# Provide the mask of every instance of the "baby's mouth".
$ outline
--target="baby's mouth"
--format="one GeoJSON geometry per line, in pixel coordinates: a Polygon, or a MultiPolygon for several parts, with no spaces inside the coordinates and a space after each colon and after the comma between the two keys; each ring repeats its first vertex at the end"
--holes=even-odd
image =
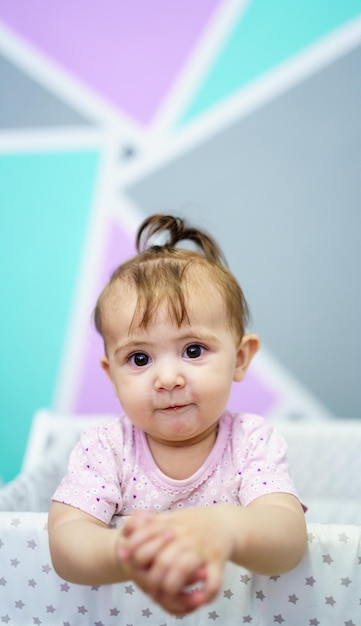
{"type": "Polygon", "coordinates": [[[185,404],[179,405],[177,404],[173,404],[175,405],[170,405],[160,409],[160,410],[168,412],[175,412],[182,409],[186,408],[189,405],[185,404]]]}
{"type": "Polygon", "coordinates": [[[184,407],[184,405],[172,405],[164,408],[166,409],[164,410],[171,411],[180,409],[184,407]]]}

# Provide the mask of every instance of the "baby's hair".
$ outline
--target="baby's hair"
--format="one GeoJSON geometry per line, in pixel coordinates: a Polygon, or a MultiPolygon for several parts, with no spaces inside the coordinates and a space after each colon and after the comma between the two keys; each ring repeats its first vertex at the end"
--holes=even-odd
{"type": "MultiPolygon", "coordinates": [[[[222,252],[215,240],[205,232],[190,226],[181,218],[168,215],[162,215],[156,214],[144,220],[138,231],[136,239],[136,245],[138,253],[141,253],[149,247],[149,240],[156,234],[163,232],[168,232],[168,238],[163,247],[170,248],[174,248],[179,242],[188,240],[193,242],[202,251],[204,256],[213,262],[227,265],[226,261],[222,252]]],[[[156,246],[152,246],[153,250],[160,248],[156,246]]]]}
{"type": "Polygon", "coordinates": [[[247,302],[237,281],[228,268],[224,255],[213,237],[204,231],[191,226],[183,219],[169,215],[155,214],[145,219],[139,228],[136,237],[137,255],[121,264],[114,272],[99,297],[94,312],[95,327],[105,341],[106,329],[105,321],[116,307],[121,306],[130,290],[136,291],[137,303],[130,329],[134,326],[145,329],[155,316],[160,305],[166,305],[170,317],[179,327],[190,323],[187,301],[189,292],[195,290],[205,297],[205,306],[210,306],[215,293],[220,295],[225,305],[225,320],[240,339],[243,335],[248,322],[249,312],[247,302]],[[162,236],[164,242],[152,245],[151,240],[156,236],[162,236]],[[187,241],[192,242],[196,250],[180,247],[187,241]]]}

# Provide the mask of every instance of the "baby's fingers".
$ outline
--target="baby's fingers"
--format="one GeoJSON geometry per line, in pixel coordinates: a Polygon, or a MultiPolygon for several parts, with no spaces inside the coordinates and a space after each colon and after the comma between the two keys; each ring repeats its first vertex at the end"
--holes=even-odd
{"type": "Polygon", "coordinates": [[[206,590],[204,583],[207,576],[206,568],[202,566],[192,574],[186,586],[179,593],[172,595],[161,590],[157,594],[153,594],[153,599],[169,612],[175,615],[179,616],[188,614],[192,612],[208,602],[212,599],[206,590]]]}
{"type": "Polygon", "coordinates": [[[205,583],[203,587],[203,599],[202,604],[207,603],[213,600],[219,593],[222,587],[223,581],[223,567],[218,563],[209,563],[206,568],[205,583]]]}
{"type": "Polygon", "coordinates": [[[129,537],[135,532],[139,529],[148,524],[153,520],[154,514],[148,513],[140,510],[135,512],[132,516],[126,519],[124,523],[122,528],[122,532],[125,537],[129,537]]]}
{"type": "Polygon", "coordinates": [[[160,591],[157,595],[153,595],[153,600],[162,606],[162,607],[170,613],[177,616],[182,616],[190,613],[200,607],[202,603],[198,603],[195,599],[193,592],[180,592],[179,594],[171,596],[167,594],[160,591]]]}
{"type": "Polygon", "coordinates": [[[169,530],[163,530],[165,531],[154,533],[156,534],[147,533],[146,536],[140,536],[137,541],[132,539],[121,542],[118,548],[117,555],[120,560],[125,561],[131,561],[133,567],[145,569],[150,566],[152,562],[156,559],[158,554],[173,540],[174,536],[169,530]]]}
{"type": "Polygon", "coordinates": [[[148,574],[149,585],[155,595],[157,592],[176,596],[188,586],[204,580],[204,574],[201,568],[203,564],[202,557],[195,551],[190,549],[176,539],[168,544],[164,544],[163,549],[158,552],[150,567],[148,574]]]}

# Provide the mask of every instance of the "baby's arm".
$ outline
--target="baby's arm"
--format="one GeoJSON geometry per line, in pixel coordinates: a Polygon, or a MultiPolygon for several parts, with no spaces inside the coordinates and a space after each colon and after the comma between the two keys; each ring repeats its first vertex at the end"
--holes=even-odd
{"type": "Polygon", "coordinates": [[[307,544],[307,529],[303,509],[298,499],[291,495],[281,493],[265,495],[256,499],[248,506],[237,510],[239,519],[237,519],[237,513],[230,517],[230,521],[233,525],[235,536],[234,550],[230,560],[256,573],[263,575],[274,575],[284,573],[292,569],[302,560],[307,544]],[[241,532],[240,523],[245,532],[241,532]]]}
{"type": "Polygon", "coordinates": [[[111,529],[104,523],[92,516],[74,507],[54,501],[50,508],[48,522],[49,542],[52,559],[55,570],[63,578],[73,583],[94,585],[121,582],[128,579],[123,566],[116,554],[116,548],[118,537],[121,531],[116,529],[111,529]]]}
{"type": "Polygon", "coordinates": [[[122,560],[131,564],[132,568],[147,573],[147,578],[142,587],[169,611],[176,613],[187,612],[213,599],[220,591],[225,563],[230,560],[252,571],[266,575],[280,574],[291,569],[298,564],[304,554],[306,543],[306,527],[302,507],[294,496],[284,494],[273,494],[260,497],[247,507],[227,505],[217,505],[207,508],[188,509],[155,515],[140,515],[130,519],[125,526],[124,534],[119,543],[118,553],[122,560]],[[197,580],[202,582],[201,589],[195,593],[183,594],[183,587],[197,580]]]}

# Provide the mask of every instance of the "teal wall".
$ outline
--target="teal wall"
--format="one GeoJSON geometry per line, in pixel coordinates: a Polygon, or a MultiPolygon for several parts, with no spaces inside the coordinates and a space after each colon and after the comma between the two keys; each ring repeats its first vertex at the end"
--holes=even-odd
{"type": "Polygon", "coordinates": [[[4,480],[12,478],[19,469],[33,415],[38,408],[52,406],[54,383],[57,376],[70,315],[76,280],[92,199],[98,163],[98,154],[94,152],[74,152],[16,154],[0,155],[0,205],[2,209],[0,237],[1,295],[0,319],[1,339],[0,394],[1,410],[0,431],[1,453],[1,474],[4,480]]]}
{"type": "Polygon", "coordinates": [[[351,19],[361,14],[361,0],[304,0],[300,2],[296,0],[255,0],[248,4],[242,19],[235,23],[234,28],[216,60],[212,65],[208,74],[196,90],[189,107],[182,119],[183,123],[188,121],[269,71],[351,19]]]}

